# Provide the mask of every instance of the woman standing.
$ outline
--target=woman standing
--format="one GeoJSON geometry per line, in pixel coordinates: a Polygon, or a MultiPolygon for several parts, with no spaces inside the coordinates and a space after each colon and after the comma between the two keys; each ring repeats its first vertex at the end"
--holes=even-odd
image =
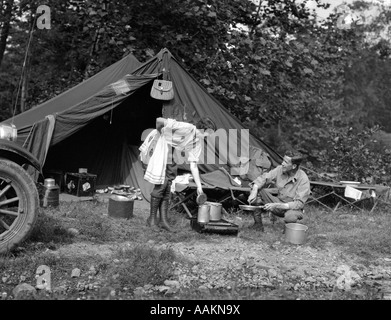
{"type": "Polygon", "coordinates": [[[203,192],[197,164],[199,161],[202,149],[202,141],[209,133],[203,132],[209,129],[216,130],[216,126],[212,120],[208,118],[203,118],[194,125],[189,123],[177,121],[173,119],[157,118],[156,123],[156,129],[149,134],[140,149],[140,155],[142,159],[148,157],[148,152],[152,152],[144,177],[148,181],[155,185],[151,194],[150,211],[150,215],[147,221],[147,225],[155,229],[159,227],[171,232],[173,231],[168,222],[168,211],[172,181],[176,178],[178,165],[175,161],[174,153],[177,151],[176,155],[181,154],[184,150],[186,158],[185,161],[190,164],[190,169],[195,183],[197,187],[197,194],[201,195],[203,192]],[[160,219],[157,218],[158,209],[160,209],[160,219]]]}

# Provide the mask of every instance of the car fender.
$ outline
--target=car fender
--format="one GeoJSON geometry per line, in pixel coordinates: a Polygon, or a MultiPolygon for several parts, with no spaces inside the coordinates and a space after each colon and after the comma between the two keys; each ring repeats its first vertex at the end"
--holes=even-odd
{"type": "Polygon", "coordinates": [[[0,139],[0,158],[7,159],[13,161],[21,166],[28,164],[32,166],[42,174],[42,167],[40,163],[36,157],[30,152],[26,149],[14,142],[6,140],[0,139]]]}

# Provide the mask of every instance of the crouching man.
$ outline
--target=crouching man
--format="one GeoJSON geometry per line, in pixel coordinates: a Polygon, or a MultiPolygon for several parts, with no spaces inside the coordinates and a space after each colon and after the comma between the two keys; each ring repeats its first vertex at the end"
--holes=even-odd
{"type": "MultiPolygon", "coordinates": [[[[299,220],[303,219],[303,208],[310,194],[310,182],[305,172],[299,168],[302,161],[302,156],[291,156],[285,155],[281,165],[260,176],[250,184],[252,188],[251,192],[248,198],[249,203],[257,205],[264,203],[264,209],[271,213],[271,218],[279,217],[284,218],[284,223],[295,223],[299,220]],[[264,188],[273,182],[276,188],[270,189],[264,188]],[[273,189],[277,189],[276,195],[272,194],[273,189]]],[[[263,230],[262,219],[262,211],[258,210],[254,212],[254,227],[263,230]]]]}

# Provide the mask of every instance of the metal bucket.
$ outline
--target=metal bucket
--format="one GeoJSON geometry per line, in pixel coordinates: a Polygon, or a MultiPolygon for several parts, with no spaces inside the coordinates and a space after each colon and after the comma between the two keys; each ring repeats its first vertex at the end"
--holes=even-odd
{"type": "Polygon", "coordinates": [[[289,242],[293,244],[302,244],[305,242],[306,236],[306,232],[308,229],[308,227],[302,224],[294,223],[289,223],[285,225],[285,241],[289,242]]]}
{"type": "Polygon", "coordinates": [[[205,224],[209,222],[210,218],[210,206],[206,204],[202,205],[200,205],[198,210],[197,221],[198,223],[205,224]]]}
{"type": "Polygon", "coordinates": [[[112,217],[119,218],[123,218],[128,219],[132,217],[133,213],[134,201],[124,196],[116,195],[114,195],[109,198],[108,211],[108,215],[112,217]]]}
{"type": "Polygon", "coordinates": [[[209,205],[210,208],[209,213],[210,217],[210,221],[220,221],[221,219],[222,204],[221,203],[213,202],[205,202],[205,204],[209,205]]]}

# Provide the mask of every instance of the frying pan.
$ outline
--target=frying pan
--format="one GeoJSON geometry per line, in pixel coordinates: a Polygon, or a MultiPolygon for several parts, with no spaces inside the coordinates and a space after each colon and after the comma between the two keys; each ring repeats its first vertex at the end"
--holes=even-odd
{"type": "Polygon", "coordinates": [[[250,211],[254,211],[258,209],[264,209],[264,206],[262,205],[258,206],[248,205],[239,205],[239,207],[241,210],[250,211]]]}

